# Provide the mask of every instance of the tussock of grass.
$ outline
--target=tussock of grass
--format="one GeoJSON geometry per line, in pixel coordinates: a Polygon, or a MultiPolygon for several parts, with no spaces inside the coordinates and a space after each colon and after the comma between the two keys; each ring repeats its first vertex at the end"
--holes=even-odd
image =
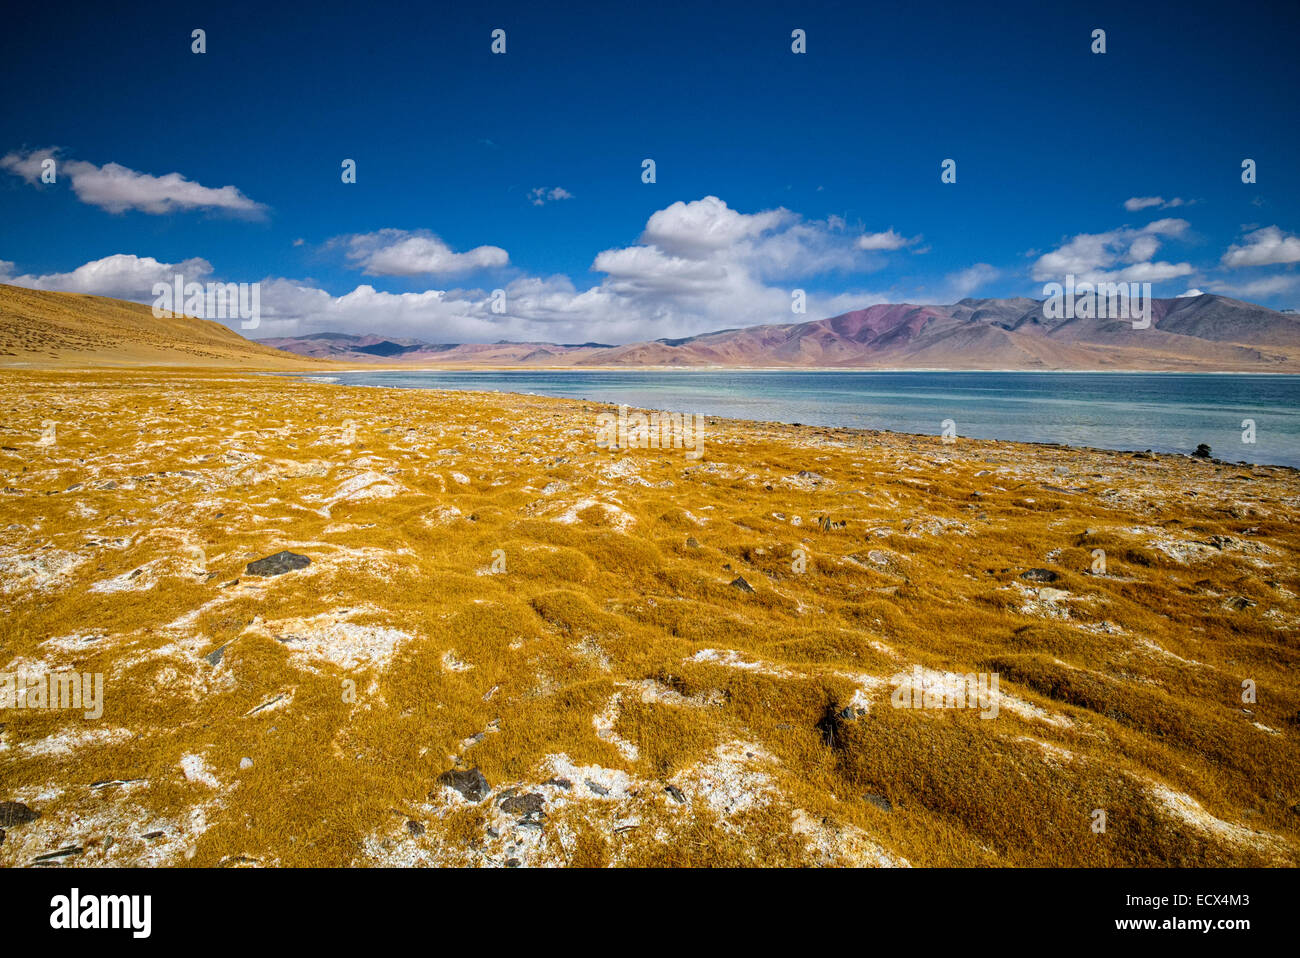
{"type": "Polygon", "coordinates": [[[1300,858],[1300,663],[1296,472],[1089,451],[710,420],[703,461],[656,449],[615,454],[594,447],[597,405],[532,397],[373,390],[228,374],[5,373],[0,468],[0,670],[41,667],[105,673],[105,715],[10,709],[0,716],[0,799],[28,801],[43,817],[8,832],[0,862],[15,866],[75,841],[83,864],[536,864],[1295,865],[1300,858]],[[1004,701],[994,720],[971,710],[893,709],[890,677],[916,666],[941,672],[997,672],[1004,701]],[[311,557],[310,567],[266,580],[246,575],[245,564],[284,548],[311,557]],[[492,791],[473,804],[436,781],[449,769],[480,769],[492,791]],[[530,821],[502,801],[537,794],[545,817],[530,821]],[[43,420],[59,421],[57,443],[37,447],[43,420]],[[1055,582],[1026,581],[1026,569],[1051,569],[1055,582]],[[1106,574],[1093,573],[1093,549],[1106,551],[1106,574]],[[1254,681],[1258,701],[1242,701],[1242,681],[1254,681]],[[330,657],[365,651],[350,667],[330,657]]]}

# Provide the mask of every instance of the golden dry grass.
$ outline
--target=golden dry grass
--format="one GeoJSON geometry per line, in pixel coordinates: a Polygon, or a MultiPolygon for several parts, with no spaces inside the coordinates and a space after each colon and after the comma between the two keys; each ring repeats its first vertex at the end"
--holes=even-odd
{"type": "Polygon", "coordinates": [[[330,361],[298,356],[254,343],[219,322],[184,316],[156,318],[150,306],[93,295],[33,290],[0,283],[0,368],[183,367],[236,367],[266,369],[306,369],[331,365],[330,361]]]}
{"type": "Polygon", "coordinates": [[[104,672],[108,696],[101,720],[61,711],[9,710],[0,715],[0,800],[23,800],[43,817],[8,830],[0,863],[19,866],[65,846],[82,849],[59,860],[80,864],[532,864],[1295,865],[1300,857],[1300,682],[1297,678],[1299,480],[1295,471],[1061,448],[710,420],[701,462],[673,451],[597,449],[595,404],[517,396],[351,388],[271,377],[141,372],[0,374],[0,670],[104,672]],[[890,676],[913,669],[999,673],[1000,713],[892,708],[890,676]],[[284,549],[310,556],[312,566],[271,579],[247,576],[245,563],[284,549]],[[449,769],[481,769],[493,793],[476,805],[436,782],[449,769]],[[544,819],[500,803],[540,794],[544,819]],[[1050,586],[1021,578],[1032,567],[1059,573],[1050,586]],[[1106,575],[1090,573],[1095,549],[1107,555],[1106,575]],[[1256,682],[1258,702],[1242,703],[1242,681],[1256,682]],[[44,421],[57,423],[54,443],[39,444],[44,421]],[[1106,810],[1106,832],[1092,831],[1094,809],[1106,810]]]}

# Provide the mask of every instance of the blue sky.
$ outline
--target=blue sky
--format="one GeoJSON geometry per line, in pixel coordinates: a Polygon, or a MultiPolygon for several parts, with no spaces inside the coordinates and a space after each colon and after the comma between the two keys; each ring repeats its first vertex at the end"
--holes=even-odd
{"type": "Polygon", "coordinates": [[[257,337],[335,330],[461,342],[512,339],[619,342],[758,323],[812,319],[879,302],[951,302],[963,296],[1042,296],[1043,283],[1076,276],[1153,282],[1157,297],[1205,289],[1277,307],[1300,306],[1299,7],[1232,8],[1221,4],[1005,4],[997,10],[940,4],[570,4],[400,5],[320,3],[303,13],[262,4],[157,4],[122,12],[28,5],[0,39],[0,281],[152,301],[152,283],[182,271],[188,280],[261,282],[263,318],[257,337]],[[56,183],[40,183],[40,160],[56,158],[56,183]],[[792,290],[807,291],[807,314],[791,314],[792,290]],[[1257,161],[1257,183],[1241,183],[1242,159],[1257,161]],[[494,28],[506,30],[506,55],[490,53],[494,28]],[[957,183],[941,183],[940,162],[955,159],[957,183]],[[793,29],[806,30],[807,54],[791,52],[793,29]],[[191,53],[192,29],[205,29],[207,52],[191,53]],[[357,183],[341,182],[343,159],[357,161],[357,183]],[[1093,29],[1106,30],[1106,54],[1091,53],[1093,29]],[[656,183],[642,183],[643,159],[655,160],[656,183]],[[491,311],[495,289],[505,290],[504,312],[491,311]]]}

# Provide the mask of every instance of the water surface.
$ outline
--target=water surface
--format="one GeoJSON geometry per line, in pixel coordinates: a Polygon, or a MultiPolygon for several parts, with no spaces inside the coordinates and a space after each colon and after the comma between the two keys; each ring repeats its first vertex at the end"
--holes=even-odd
{"type": "Polygon", "coordinates": [[[1300,467],[1300,376],[1275,375],[1114,373],[655,370],[588,371],[576,370],[366,371],[311,377],[353,385],[518,392],[625,404],[638,408],[700,413],[722,417],[939,435],[944,420],[953,419],[958,436],[1163,452],[1192,452],[1200,442],[1211,445],[1215,457],[1300,467]],[[1255,443],[1243,442],[1243,419],[1255,421],[1255,443]]]}

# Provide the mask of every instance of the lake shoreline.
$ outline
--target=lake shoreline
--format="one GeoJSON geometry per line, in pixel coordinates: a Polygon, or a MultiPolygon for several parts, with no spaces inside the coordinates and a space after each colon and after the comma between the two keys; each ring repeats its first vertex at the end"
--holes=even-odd
{"type": "MultiPolygon", "coordinates": [[[[645,377],[643,370],[568,370],[564,373],[545,370],[438,369],[434,370],[364,368],[321,372],[275,372],[267,374],[332,385],[376,387],[380,389],[426,389],[558,398],[644,409],[671,409],[676,412],[700,412],[713,419],[833,429],[848,429],[935,438],[940,434],[908,427],[910,422],[894,420],[882,412],[879,424],[867,424],[851,404],[831,404],[782,417],[761,415],[756,407],[753,415],[735,415],[736,408],[718,411],[693,407],[681,396],[662,395],[662,402],[648,402],[655,396],[641,395],[647,402],[634,402],[635,396],[611,397],[610,390],[623,389],[624,383],[602,381],[585,384],[594,393],[577,393],[581,386],[564,393],[547,393],[530,389],[536,382],[516,382],[517,377],[545,380],[551,376],[581,377],[588,373],[597,373],[603,377],[613,373],[634,385],[638,377],[645,377]],[[467,378],[468,382],[350,382],[350,377],[388,377],[409,376],[467,378]],[[500,377],[500,389],[479,381],[478,377],[500,377]],[[841,413],[840,419],[831,419],[835,413],[841,413]]],[[[958,431],[958,437],[997,442],[1017,442],[1032,446],[1057,446],[1089,450],[1196,458],[1193,452],[1202,443],[1222,450],[1222,431],[1215,434],[1213,426],[1206,426],[1204,434],[1188,435],[1187,441],[1177,446],[1172,443],[1146,442],[1136,439],[1126,442],[1118,431],[1124,425],[1117,417],[1117,425],[1108,430],[1104,424],[1088,432],[1108,432],[1119,436],[1113,443],[1095,441],[1073,441],[1068,437],[1053,438],[1046,435],[1032,435],[1024,438],[1004,433],[1012,426],[993,426],[987,430],[978,428],[968,434],[958,431]]],[[[801,370],[770,369],[741,371],[729,369],[724,374],[783,374],[794,378],[806,374],[838,374],[842,377],[921,377],[930,374],[921,370],[801,370]]],[[[1300,468],[1300,437],[1296,437],[1297,448],[1280,447],[1277,460],[1265,459],[1256,460],[1238,459],[1220,455],[1213,458],[1224,463],[1255,465],[1271,465],[1291,469],[1300,468]]],[[[744,404],[734,396],[724,395],[720,392],[693,398],[717,408],[744,404]]],[[[1281,374],[1256,373],[1252,376],[1275,378],[1300,386],[1300,378],[1281,374]]],[[[1236,373],[1178,373],[1183,377],[1235,377],[1236,373]]],[[[1000,373],[996,370],[979,370],[988,376],[1025,377],[1032,373],[1000,373]]],[[[1096,376],[1100,373],[1058,372],[1055,376],[1076,377],[1096,376]]],[[[944,374],[960,377],[972,376],[964,370],[945,370],[944,374]]],[[[961,408],[963,400],[955,395],[949,408],[961,408]]],[[[688,370],[703,376],[723,376],[704,370],[688,370]]],[[[1108,370],[1103,376],[1128,376],[1132,374],[1108,370]]],[[[768,409],[784,408],[774,400],[766,400],[768,409]]],[[[1014,400],[1023,404],[1035,403],[1035,397],[1014,400]]],[[[1045,404],[1061,401],[1043,397],[1045,404]]],[[[937,427],[947,419],[934,419],[937,427]]],[[[959,392],[959,380],[954,385],[959,392]]]]}

